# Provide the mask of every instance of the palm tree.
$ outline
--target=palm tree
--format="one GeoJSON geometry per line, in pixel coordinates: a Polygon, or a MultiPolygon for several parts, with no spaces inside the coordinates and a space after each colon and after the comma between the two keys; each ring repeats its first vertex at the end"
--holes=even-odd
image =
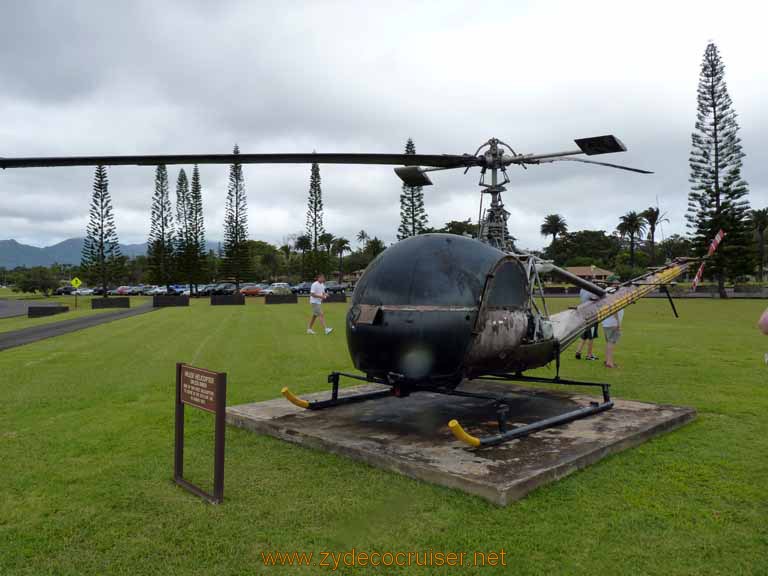
{"type": "Polygon", "coordinates": [[[761,209],[752,210],[751,219],[752,227],[753,227],[758,244],[758,250],[759,260],[758,264],[759,280],[762,284],[765,278],[764,275],[765,253],[765,237],[768,232],[768,208],[761,209]]]}
{"type": "Polygon", "coordinates": [[[335,238],[333,234],[326,232],[318,236],[318,245],[322,246],[326,251],[326,252],[330,252],[335,238]]]}
{"type": "Polygon", "coordinates": [[[367,243],[370,238],[366,231],[364,230],[360,230],[357,235],[356,238],[359,243],[363,245],[363,250],[365,250],[367,243]]]}
{"type": "Polygon", "coordinates": [[[567,234],[567,224],[565,219],[559,214],[551,214],[546,216],[541,226],[540,231],[543,236],[552,236],[552,243],[554,244],[557,236],[567,234]]]}
{"type": "Polygon", "coordinates": [[[292,252],[292,247],[288,242],[279,248],[279,251],[283,257],[285,262],[285,266],[286,274],[290,274],[290,268],[292,252]]]}
{"type": "Polygon", "coordinates": [[[301,252],[301,265],[300,272],[302,281],[305,278],[304,273],[305,258],[306,252],[312,249],[311,239],[308,235],[304,234],[297,237],[293,247],[297,250],[301,252]]]}
{"type": "Polygon", "coordinates": [[[350,252],[352,251],[349,240],[343,237],[339,237],[334,240],[333,251],[338,255],[339,259],[339,283],[343,282],[343,256],[345,252],[350,252]]]}
{"type": "Polygon", "coordinates": [[[366,250],[373,259],[375,257],[386,249],[386,247],[383,242],[378,237],[374,237],[367,240],[366,250]]]}
{"type": "Polygon", "coordinates": [[[658,207],[650,207],[639,214],[647,222],[648,233],[647,237],[649,241],[650,247],[651,265],[654,265],[656,260],[655,253],[655,235],[657,227],[663,222],[669,222],[669,218],[666,218],[666,213],[662,213],[658,207]]]}
{"type": "Polygon", "coordinates": [[[630,241],[630,264],[634,269],[635,263],[635,242],[636,238],[641,237],[647,227],[647,223],[643,216],[635,211],[631,211],[620,217],[620,222],[616,230],[624,237],[628,237],[630,241]]]}

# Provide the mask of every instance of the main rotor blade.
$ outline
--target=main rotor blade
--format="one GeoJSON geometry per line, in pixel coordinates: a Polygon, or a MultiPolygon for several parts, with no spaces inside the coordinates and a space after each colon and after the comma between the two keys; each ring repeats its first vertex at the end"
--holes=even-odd
{"type": "Polygon", "coordinates": [[[22,168],[80,166],[158,165],[199,164],[231,164],[237,162],[241,164],[306,164],[311,163],[340,164],[426,166],[445,168],[471,167],[479,165],[484,159],[469,155],[384,154],[368,153],[292,153],[278,154],[213,154],[167,155],[94,156],[54,157],[0,158],[0,168],[22,168]]]}
{"type": "Polygon", "coordinates": [[[645,174],[652,174],[655,172],[625,166],[621,165],[578,158],[566,157],[562,157],[558,158],[555,158],[536,160],[528,162],[524,160],[522,163],[527,164],[536,164],[563,161],[571,161],[584,163],[604,166],[638,173],[645,174]]]}

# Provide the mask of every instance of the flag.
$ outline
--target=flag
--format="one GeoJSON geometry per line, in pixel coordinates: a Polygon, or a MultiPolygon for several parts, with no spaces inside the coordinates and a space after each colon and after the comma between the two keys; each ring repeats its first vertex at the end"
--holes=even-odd
{"type": "MultiPolygon", "coordinates": [[[[725,236],[725,232],[721,228],[712,241],[709,247],[707,257],[711,257],[717,249],[719,245],[725,236]]],[[[701,279],[703,274],[704,268],[704,262],[702,262],[700,266],[692,283],[691,289],[694,291],[696,290],[701,279]]]]}

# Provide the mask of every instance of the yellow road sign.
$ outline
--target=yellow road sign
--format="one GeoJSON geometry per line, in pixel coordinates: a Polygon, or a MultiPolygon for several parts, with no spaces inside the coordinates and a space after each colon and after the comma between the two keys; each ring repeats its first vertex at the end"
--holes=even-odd
{"type": "Polygon", "coordinates": [[[76,277],[72,279],[70,283],[75,289],[79,288],[82,284],[82,281],[77,277],[76,277]]]}

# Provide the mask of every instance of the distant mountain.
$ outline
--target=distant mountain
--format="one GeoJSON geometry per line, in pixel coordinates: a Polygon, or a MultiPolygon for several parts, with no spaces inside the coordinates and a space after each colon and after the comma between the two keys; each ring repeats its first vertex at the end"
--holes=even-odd
{"type": "MultiPolygon", "coordinates": [[[[49,266],[55,263],[75,265],[80,263],[83,242],[83,238],[71,238],[51,246],[41,248],[20,243],[15,240],[0,240],[0,267],[11,269],[20,266],[30,267],[35,266],[49,266]]],[[[138,244],[121,244],[120,247],[123,254],[130,257],[146,254],[146,243],[138,244]]]]}
{"type": "MultiPolygon", "coordinates": [[[[54,245],[42,248],[19,243],[15,240],[0,240],[0,267],[10,269],[20,266],[30,267],[35,266],[49,266],[55,263],[62,264],[79,265],[84,238],[70,238],[54,245]]],[[[120,248],[123,255],[130,257],[146,254],[146,243],[138,243],[136,244],[120,244],[120,248]]],[[[218,243],[208,241],[208,250],[217,250],[218,243]]]]}

